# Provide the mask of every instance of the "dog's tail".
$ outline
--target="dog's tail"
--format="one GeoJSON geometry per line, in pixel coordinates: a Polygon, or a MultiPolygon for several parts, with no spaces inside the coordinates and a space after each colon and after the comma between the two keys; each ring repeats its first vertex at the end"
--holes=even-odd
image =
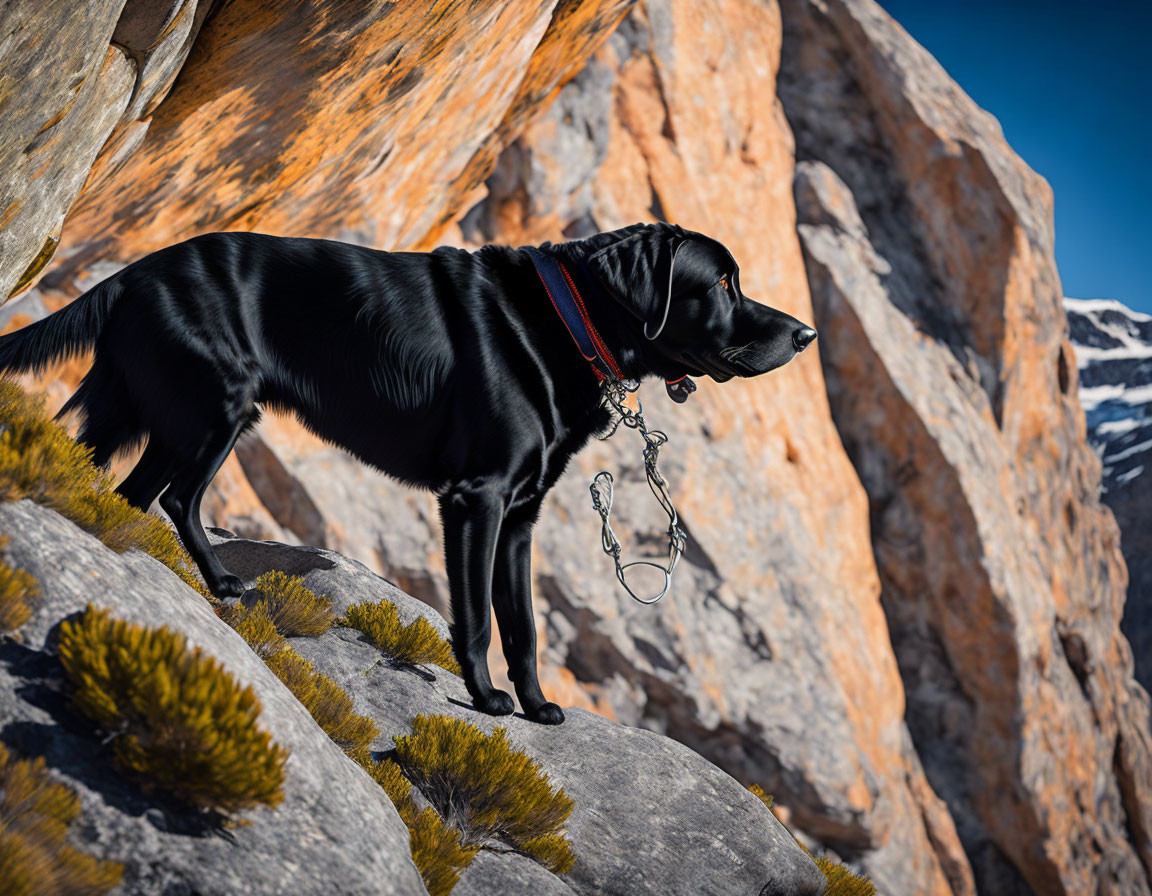
{"type": "Polygon", "coordinates": [[[38,374],[56,360],[67,360],[80,354],[93,346],[104,328],[112,308],[121,291],[117,278],[113,277],[100,283],[59,311],[12,333],[0,337],[0,372],[22,373],[31,371],[38,374]]]}

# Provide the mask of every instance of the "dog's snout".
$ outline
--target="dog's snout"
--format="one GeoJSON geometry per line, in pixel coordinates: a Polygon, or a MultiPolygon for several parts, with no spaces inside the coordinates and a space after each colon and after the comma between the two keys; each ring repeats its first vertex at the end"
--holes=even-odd
{"type": "Polygon", "coordinates": [[[794,331],[792,338],[797,352],[801,352],[817,338],[817,332],[813,329],[809,327],[803,327],[794,331]]]}

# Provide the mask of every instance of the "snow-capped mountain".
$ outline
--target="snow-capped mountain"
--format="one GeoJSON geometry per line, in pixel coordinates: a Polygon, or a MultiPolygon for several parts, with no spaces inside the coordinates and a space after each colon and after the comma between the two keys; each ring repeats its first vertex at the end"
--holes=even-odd
{"type": "Polygon", "coordinates": [[[1101,454],[1104,465],[1104,488],[1106,494],[1141,475],[1152,475],[1152,316],[1133,311],[1115,299],[1069,299],[1065,304],[1079,369],[1080,399],[1086,413],[1090,441],[1101,454]]]}
{"type": "Polygon", "coordinates": [[[1113,511],[1121,530],[1121,543],[1131,577],[1122,628],[1132,644],[1138,681],[1152,688],[1152,316],[1136,312],[1112,299],[1064,299],[1079,371],[1080,399],[1086,413],[1089,440],[1103,460],[1103,500],[1113,511]]]}

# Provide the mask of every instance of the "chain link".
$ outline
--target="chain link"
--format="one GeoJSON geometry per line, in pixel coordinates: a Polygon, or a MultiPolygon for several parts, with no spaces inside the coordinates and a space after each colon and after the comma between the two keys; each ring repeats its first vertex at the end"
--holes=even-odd
{"type": "Polygon", "coordinates": [[[670,589],[673,571],[686,546],[686,532],[679,524],[679,518],[670,496],[667,482],[656,467],[660,448],[669,441],[667,434],[660,430],[650,430],[644,421],[642,404],[637,396],[637,410],[633,411],[625,405],[628,394],[637,392],[639,382],[608,378],[602,384],[601,399],[603,404],[613,412],[615,419],[610,431],[600,439],[607,440],[617,432],[621,425],[637,431],[645,441],[643,453],[645,471],[649,487],[669,519],[668,531],[669,549],[667,564],[661,564],[650,559],[621,563],[621,546],[611,526],[610,517],[614,494],[614,479],[609,471],[603,470],[596,474],[590,486],[593,507],[602,519],[601,541],[604,552],[613,559],[618,580],[631,597],[642,604],[654,604],[667,594],[670,589]],[[663,589],[654,597],[645,599],[637,595],[628,585],[625,573],[627,569],[640,565],[650,566],[663,572],[665,579],[663,589]]]}

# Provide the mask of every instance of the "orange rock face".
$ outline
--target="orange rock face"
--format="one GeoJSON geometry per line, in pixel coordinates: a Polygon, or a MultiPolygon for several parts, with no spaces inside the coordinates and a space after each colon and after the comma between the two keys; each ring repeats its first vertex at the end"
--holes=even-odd
{"type": "Polygon", "coordinates": [[[412,6],[390,2],[330,3],[307,11],[295,4],[237,0],[221,6],[206,22],[174,90],[154,113],[142,142],[125,159],[103,158],[68,220],[68,259],[60,273],[71,274],[98,258],[128,261],[175,241],[208,231],[234,229],[350,239],[393,249],[418,244],[453,217],[486,175],[493,157],[557,86],[615,26],[627,3],[573,0],[557,3],[463,4],[449,0],[412,6]]]}
{"type": "MultiPolygon", "coordinates": [[[[682,410],[649,393],[644,407],[672,439],[663,457],[692,540],[673,595],[659,608],[633,607],[611,583],[611,564],[595,555],[596,521],[587,508],[586,481],[597,468],[630,469],[619,494],[616,528],[651,551],[659,542],[660,519],[651,513],[629,432],[584,452],[556,490],[563,517],[546,511],[537,535],[538,603],[545,604],[547,651],[623,720],[661,729],[719,762],[747,783],[760,782],[788,809],[792,825],[865,866],[884,890],[927,893],[972,892],[971,876],[951,820],[921,772],[903,721],[903,688],[893,659],[868,537],[867,503],[830,419],[815,350],[754,382],[706,383],[682,410]]],[[[463,236],[514,244],[561,239],[659,216],[722,239],[739,261],[744,292],[807,321],[813,318],[794,224],[792,137],[776,97],[775,71],[782,37],[778,10],[741,0],[706,3],[642,3],[583,73],[567,86],[548,115],[509,148],[489,183],[492,195],[464,219],[463,236]]]]}

